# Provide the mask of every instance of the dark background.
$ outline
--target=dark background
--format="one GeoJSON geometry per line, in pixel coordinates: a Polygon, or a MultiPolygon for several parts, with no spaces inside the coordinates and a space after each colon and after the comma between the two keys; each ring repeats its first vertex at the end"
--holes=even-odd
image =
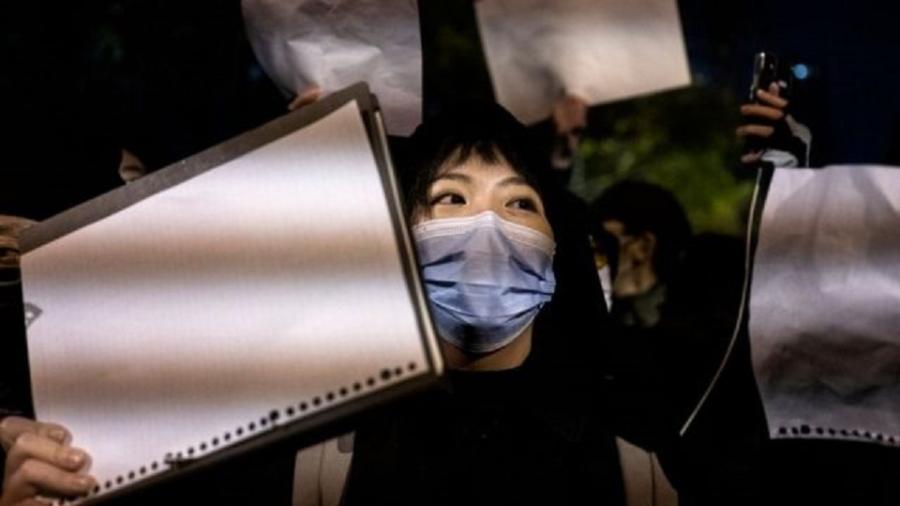
{"type": "MultiPolygon", "coordinates": [[[[244,34],[239,2],[232,0],[97,0],[88,2],[7,2],[0,20],[0,99],[3,113],[0,212],[42,218],[119,184],[114,170],[123,146],[135,153],[153,170],[206,148],[283,113],[286,102],[254,60],[244,34]]],[[[682,19],[695,86],[687,90],[593,109],[590,136],[599,143],[616,137],[616,124],[638,112],[669,133],[663,151],[678,143],[722,153],[721,161],[730,162],[737,147],[709,133],[738,125],[735,106],[743,100],[749,79],[753,52],[768,48],[788,61],[805,63],[812,75],[797,86],[796,115],[814,129],[814,163],[896,161],[900,134],[900,64],[896,9],[891,1],[743,1],[680,0],[682,19]]],[[[448,95],[491,93],[468,0],[423,2],[426,107],[433,107],[448,95]]],[[[614,177],[629,175],[634,167],[612,169],[630,148],[588,150],[587,195],[594,194],[614,177]]],[[[732,217],[707,217],[700,201],[691,219],[701,227],[736,232],[740,227],[732,217]]],[[[738,206],[748,192],[720,183],[722,192],[735,191],[727,205],[738,206]]],[[[690,209],[696,193],[676,188],[690,209]]],[[[626,141],[647,133],[633,127],[626,141]]],[[[649,157],[645,166],[666,159],[649,157]]],[[[669,184],[673,175],[654,178],[669,184]]],[[[704,178],[694,178],[691,183],[695,188],[704,178]]]]}

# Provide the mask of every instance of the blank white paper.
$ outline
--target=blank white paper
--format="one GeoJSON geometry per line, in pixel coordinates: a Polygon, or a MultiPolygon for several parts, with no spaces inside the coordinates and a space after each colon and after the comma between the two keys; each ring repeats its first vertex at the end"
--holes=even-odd
{"type": "Polygon", "coordinates": [[[422,59],[417,0],[242,0],[242,8],[249,39],[257,57],[269,75],[287,95],[294,95],[313,85],[321,87],[327,94],[364,80],[379,98],[389,134],[409,135],[421,121],[422,99],[422,59]]]}
{"type": "Polygon", "coordinates": [[[42,311],[27,330],[34,399],[38,419],[63,423],[94,458],[93,472],[102,485],[123,476],[122,485],[155,472],[168,454],[196,457],[244,439],[261,429],[260,420],[277,410],[280,424],[390,385],[398,379],[381,380],[381,370],[403,368],[402,380],[427,371],[428,366],[414,306],[408,290],[381,179],[355,101],[317,122],[25,254],[22,259],[24,299],[42,311]],[[300,402],[309,406],[301,415],[300,402]]]}
{"type": "Polygon", "coordinates": [[[860,166],[832,166],[824,169],[776,169],[767,195],[759,231],[751,285],[749,329],[754,369],[772,438],[836,438],[890,445],[900,444],[900,167],[860,166]]]}
{"type": "Polygon", "coordinates": [[[688,85],[690,76],[676,0],[481,0],[475,3],[482,41],[497,100],[525,124],[532,124],[548,118],[557,99],[566,94],[577,95],[592,106],[688,85]]]}

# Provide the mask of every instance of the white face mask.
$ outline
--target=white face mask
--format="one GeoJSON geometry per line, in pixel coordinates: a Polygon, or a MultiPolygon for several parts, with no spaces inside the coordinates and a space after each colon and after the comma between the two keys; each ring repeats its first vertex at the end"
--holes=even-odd
{"type": "Polygon", "coordinates": [[[416,240],[421,268],[428,293],[438,334],[452,344],[469,353],[488,353],[508,345],[532,322],[543,305],[550,300],[555,289],[553,266],[555,243],[551,238],[531,228],[504,220],[494,213],[489,211],[471,217],[440,219],[428,221],[415,226],[413,230],[416,240]]]}
{"type": "Polygon", "coordinates": [[[605,265],[596,271],[600,280],[606,304],[608,310],[611,310],[613,301],[613,292],[611,270],[610,265],[605,265]]]}

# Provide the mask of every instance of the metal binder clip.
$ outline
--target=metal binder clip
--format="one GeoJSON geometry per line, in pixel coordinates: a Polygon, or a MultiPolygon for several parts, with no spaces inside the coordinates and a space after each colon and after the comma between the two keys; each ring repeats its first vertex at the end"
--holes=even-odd
{"type": "Polygon", "coordinates": [[[42,314],[42,310],[34,304],[26,302],[24,303],[26,328],[31,326],[30,325],[42,314]]]}

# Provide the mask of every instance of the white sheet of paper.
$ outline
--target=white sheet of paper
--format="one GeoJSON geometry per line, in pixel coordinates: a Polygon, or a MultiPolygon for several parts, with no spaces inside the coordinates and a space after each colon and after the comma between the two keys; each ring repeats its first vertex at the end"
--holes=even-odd
{"type": "Polygon", "coordinates": [[[823,169],[776,169],[766,200],[755,258],[750,300],[749,329],[754,367],[772,437],[837,438],[900,445],[900,233],[900,168],[881,166],[834,166],[823,169]]]}
{"type": "Polygon", "coordinates": [[[320,86],[326,94],[364,80],[380,99],[388,132],[399,135],[409,135],[421,121],[422,99],[422,60],[418,10],[416,0],[242,0],[242,9],[250,42],[261,64],[286,95],[294,95],[313,85],[320,86]]]}
{"type": "Polygon", "coordinates": [[[428,370],[414,306],[410,298],[380,177],[356,103],[352,101],[322,120],[31,251],[22,257],[24,299],[43,311],[28,329],[34,403],[39,419],[62,423],[74,433],[74,444],[87,449],[94,459],[92,471],[102,484],[152,474],[168,454],[197,457],[254,434],[248,427],[277,410],[280,424],[397,382],[380,378],[382,369],[404,368],[400,381],[428,370]],[[310,410],[290,416],[285,409],[307,403],[310,410]],[[338,397],[332,402],[324,398],[329,391],[338,397]],[[365,385],[369,377],[378,380],[374,387],[365,385]],[[313,406],[314,397],[322,398],[322,406],[313,406]]]}
{"type": "Polygon", "coordinates": [[[531,124],[549,118],[554,102],[565,93],[579,96],[591,105],[600,104],[688,85],[690,76],[676,0],[480,0],[475,4],[482,41],[497,100],[524,123],[531,124]]]}

